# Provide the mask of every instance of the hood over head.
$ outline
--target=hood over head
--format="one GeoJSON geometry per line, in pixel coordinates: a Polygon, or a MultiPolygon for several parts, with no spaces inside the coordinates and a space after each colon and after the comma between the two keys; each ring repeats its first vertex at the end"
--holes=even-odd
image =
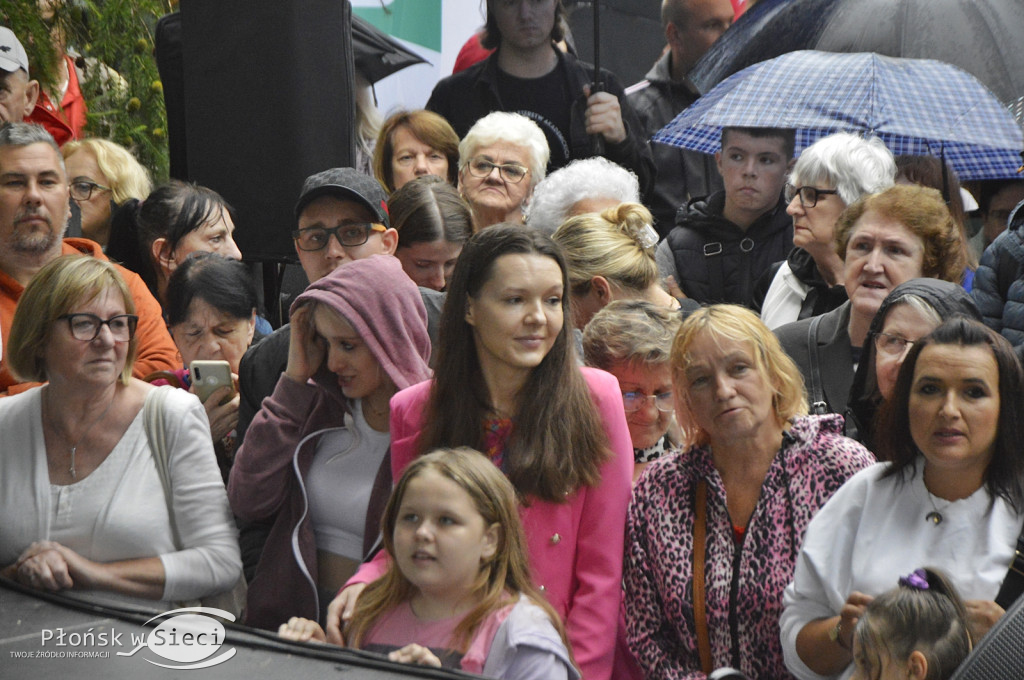
{"type": "Polygon", "coordinates": [[[324,304],[343,317],[357,332],[399,390],[428,379],[431,374],[428,364],[431,347],[428,333],[426,312],[418,287],[404,272],[398,259],[390,255],[374,255],[344,265],[310,285],[295,301],[291,308],[292,313],[301,306],[313,302],[324,304]]]}

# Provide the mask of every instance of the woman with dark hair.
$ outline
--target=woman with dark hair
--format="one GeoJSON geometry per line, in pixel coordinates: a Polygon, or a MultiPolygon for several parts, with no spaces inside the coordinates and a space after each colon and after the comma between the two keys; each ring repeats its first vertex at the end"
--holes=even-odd
{"type": "MultiPolygon", "coordinates": [[[[411,460],[437,447],[469,446],[485,453],[509,478],[524,502],[521,513],[525,525],[534,577],[566,625],[575,658],[587,680],[612,678],[621,596],[623,534],[632,473],[632,449],[617,380],[603,371],[578,367],[571,345],[567,269],[561,253],[548,236],[522,226],[502,223],[474,235],[466,245],[453,273],[443,314],[435,378],[407,389],[392,398],[392,470],[395,479],[411,460]]],[[[348,619],[360,590],[383,571],[383,557],[365,565],[328,609],[328,635],[340,640],[339,621],[348,619]]]]}
{"type": "Polygon", "coordinates": [[[1019,450],[1024,433],[1024,375],[1009,343],[982,324],[959,316],[944,323],[912,347],[900,371],[892,398],[885,403],[877,423],[876,452],[885,462],[864,470],[847,482],[818,513],[808,527],[792,583],[786,589],[781,636],[789,670],[800,679],[851,675],[851,646],[855,625],[874,596],[888,590],[893,573],[905,573],[925,562],[946,572],[965,599],[973,638],[980,639],[1003,614],[1003,607],[994,601],[1015,557],[1015,550],[1024,520],[1024,460],[1019,450]]]}
{"type": "Polygon", "coordinates": [[[881,404],[892,397],[899,370],[910,348],[944,321],[958,315],[982,321],[980,313],[972,298],[960,285],[938,279],[922,278],[908,281],[896,287],[883,301],[871,325],[850,393],[849,404],[846,414],[846,435],[857,439],[873,450],[873,438],[875,414],[881,404]]]}
{"type": "Polygon", "coordinates": [[[472,232],[472,220],[468,206],[454,187],[437,176],[427,175],[412,180],[393,193],[388,201],[391,224],[398,232],[399,239],[395,255],[402,264],[404,270],[417,285],[439,291],[443,291],[454,270],[455,263],[472,232]]]}
{"type": "Polygon", "coordinates": [[[144,201],[129,200],[118,210],[113,219],[107,255],[141,276],[157,299],[163,303],[166,297],[167,283],[171,274],[190,253],[197,251],[213,252],[240,261],[242,256],[233,238],[235,227],[232,209],[216,191],[199,185],[172,180],[153,190],[144,201]]]}
{"type": "Polygon", "coordinates": [[[391,115],[380,127],[373,157],[373,175],[390,195],[411,180],[424,175],[435,175],[447,180],[454,187],[458,180],[459,138],[448,122],[441,116],[428,110],[398,111],[391,115]]]}
{"type": "Polygon", "coordinates": [[[169,384],[194,392],[189,367],[194,360],[223,360],[229,363],[235,388],[222,387],[208,395],[204,403],[223,476],[226,481],[234,451],[234,431],[238,421],[239,396],[236,391],[240,359],[255,337],[256,308],[258,303],[256,286],[246,266],[239,261],[201,251],[187,257],[170,277],[164,309],[170,331],[181,356],[184,367],[172,372],[158,372],[145,378],[155,384],[169,384]]]}

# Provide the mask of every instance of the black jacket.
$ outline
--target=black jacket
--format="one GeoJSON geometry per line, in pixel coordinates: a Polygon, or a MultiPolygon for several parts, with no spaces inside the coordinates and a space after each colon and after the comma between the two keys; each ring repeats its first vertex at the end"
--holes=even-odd
{"type": "Polygon", "coordinates": [[[761,216],[745,231],[722,216],[725,199],[724,191],[705,198],[692,200],[684,210],[680,210],[675,227],[664,241],[671,252],[679,286],[688,297],[702,303],[728,303],[750,305],[755,282],[775,262],[783,259],[792,247],[793,229],[792,219],[786,213],[786,204],[781,195],[775,207],[761,216]]]}
{"type": "MultiPolygon", "coordinates": [[[[664,144],[651,142],[650,146],[657,172],[656,183],[647,203],[655,219],[655,225],[661,237],[665,237],[675,225],[676,212],[693,198],[709,195],[724,188],[713,156],[664,144]]],[[[642,125],[647,139],[666,125],[696,100],[701,95],[689,81],[676,82],[671,79],[669,68],[670,53],[665,53],[646,75],[645,80],[627,88],[627,96],[642,125]]]]}
{"type": "MultiPolygon", "coordinates": [[[[812,256],[805,250],[799,247],[794,247],[786,258],[786,262],[796,278],[809,288],[798,315],[797,320],[813,317],[835,309],[849,299],[844,285],[829,286],[822,276],[812,256]]],[[[776,262],[762,275],[755,285],[751,305],[752,309],[760,314],[767,294],[783,262],[776,262]]]]}
{"type": "MultiPolygon", "coordinates": [[[[498,53],[496,52],[485,60],[438,82],[425,107],[446,118],[461,139],[477,120],[494,111],[505,111],[498,89],[498,53]]],[[[613,74],[602,69],[602,77],[606,91],[618,98],[627,135],[625,140],[617,144],[606,144],[604,157],[634,172],[638,177],[642,196],[649,196],[655,182],[655,167],[642,125],[627,100],[621,84],[613,74]]],[[[575,99],[571,109],[570,160],[592,157],[591,138],[586,132],[584,115],[586,108],[583,86],[592,82],[593,67],[577,60],[574,56],[555,49],[558,60],[557,68],[563,72],[575,99]]]]}

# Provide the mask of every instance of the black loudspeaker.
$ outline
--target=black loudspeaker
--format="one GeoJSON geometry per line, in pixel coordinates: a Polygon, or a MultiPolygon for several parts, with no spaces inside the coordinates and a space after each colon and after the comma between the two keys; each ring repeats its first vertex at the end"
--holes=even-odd
{"type": "Polygon", "coordinates": [[[294,208],[305,177],[330,167],[350,166],[354,157],[355,119],[351,8],[347,0],[304,0],[300,2],[253,2],[249,0],[180,0],[180,17],[182,125],[168,124],[176,173],[184,166],[186,179],[217,190],[235,209],[237,217],[235,240],[247,261],[294,261],[295,253],[290,234],[295,225],[294,208]]]}
{"type": "Polygon", "coordinates": [[[1024,595],[1016,600],[1016,602],[981,640],[951,678],[951,680],[1006,680],[1024,678],[1024,595]]]}

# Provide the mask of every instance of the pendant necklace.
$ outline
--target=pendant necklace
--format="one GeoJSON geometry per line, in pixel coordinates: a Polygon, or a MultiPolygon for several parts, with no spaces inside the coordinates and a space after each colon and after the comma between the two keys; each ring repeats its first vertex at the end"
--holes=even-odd
{"type": "MultiPolygon", "coordinates": [[[[110,410],[116,398],[116,387],[114,395],[100,416],[90,424],[77,440],[70,448],[70,462],[68,471],[72,478],[77,481],[77,473],[75,464],[77,448],[86,436],[93,428],[97,424],[102,421],[110,410]]],[[[54,422],[51,416],[50,420],[51,426],[56,430],[54,422]]],[[[50,415],[51,410],[47,403],[47,415],[50,415]]],[[[47,387],[47,396],[49,392],[47,387]]]]}
{"type": "MultiPolygon", "coordinates": [[[[925,517],[926,520],[934,525],[938,525],[942,523],[944,518],[934,501],[932,494],[926,488],[926,492],[929,502],[932,507],[932,511],[927,513],[925,517]]],[[[943,506],[943,510],[950,505],[953,501],[949,501],[943,506]]]]}

